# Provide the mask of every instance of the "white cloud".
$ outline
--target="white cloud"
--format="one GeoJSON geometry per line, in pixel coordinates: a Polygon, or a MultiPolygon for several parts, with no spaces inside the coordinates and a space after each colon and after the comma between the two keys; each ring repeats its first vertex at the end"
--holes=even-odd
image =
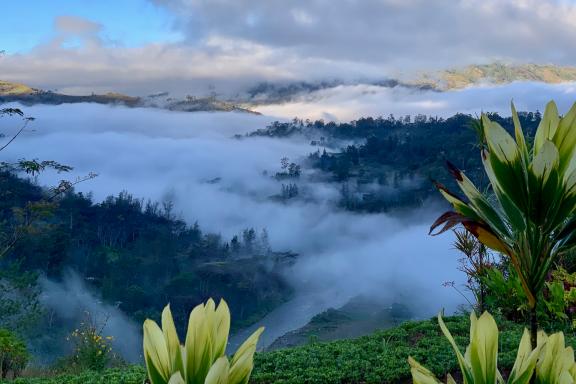
{"type": "Polygon", "coordinates": [[[459,112],[478,116],[482,111],[498,112],[508,115],[510,101],[514,100],[518,109],[531,111],[542,110],[547,102],[553,99],[557,102],[561,111],[566,111],[576,100],[576,83],[548,84],[529,82],[516,82],[506,85],[494,85],[476,86],[448,92],[423,91],[401,87],[389,88],[370,85],[358,85],[342,86],[314,92],[290,102],[281,104],[260,106],[256,109],[261,113],[289,118],[295,117],[317,119],[348,121],[367,116],[387,116],[391,114],[398,116],[422,114],[434,116],[447,117],[459,112]]]}
{"type": "Polygon", "coordinates": [[[98,37],[101,26],[88,20],[67,16],[56,19],[54,39],[27,53],[1,56],[2,79],[27,82],[33,86],[79,93],[115,90],[138,95],[168,90],[180,93],[206,93],[212,84],[218,92],[229,94],[264,80],[375,79],[410,75],[418,71],[494,61],[549,63],[570,65],[576,62],[576,5],[569,2],[529,0],[502,1],[498,0],[404,0],[329,1],[323,0],[260,1],[248,0],[152,0],[172,11],[177,21],[173,27],[186,38],[179,43],[153,44],[132,48],[105,44],[98,37]],[[73,39],[75,44],[65,44],[73,39]]]}

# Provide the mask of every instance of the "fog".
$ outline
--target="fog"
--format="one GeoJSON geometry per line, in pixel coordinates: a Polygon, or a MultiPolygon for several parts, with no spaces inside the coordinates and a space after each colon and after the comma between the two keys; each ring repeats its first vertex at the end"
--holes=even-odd
{"type": "MultiPolygon", "coordinates": [[[[452,313],[465,301],[454,290],[441,286],[446,281],[464,282],[465,278],[457,269],[457,255],[452,249],[450,236],[432,237],[427,235],[429,225],[444,207],[432,199],[424,208],[400,216],[355,214],[337,209],[338,186],[315,181],[314,172],[306,169],[299,183],[305,199],[286,204],[268,198],[280,192],[280,184],[270,176],[279,170],[282,156],[301,164],[307,154],[317,149],[303,139],[233,138],[234,134],[242,134],[265,126],[270,121],[295,115],[307,118],[315,113],[327,113],[339,119],[352,119],[363,115],[414,114],[420,113],[447,116],[459,111],[473,113],[483,110],[505,110],[513,97],[520,110],[542,108],[548,99],[555,98],[563,112],[575,94],[575,85],[549,86],[519,82],[506,87],[482,87],[447,93],[429,92],[418,93],[402,89],[367,91],[352,87],[319,93],[297,103],[260,108],[264,116],[238,113],[191,113],[86,104],[24,107],[26,114],[38,118],[3,154],[8,159],[30,158],[49,159],[75,166],[71,179],[94,171],[99,177],[78,185],[77,191],[92,192],[96,202],[125,189],[137,197],[160,201],[170,199],[175,203],[175,212],[191,224],[197,220],[203,230],[222,234],[227,239],[246,228],[267,229],[271,246],[276,251],[294,251],[300,255],[295,265],[285,272],[296,291],[295,299],[276,310],[260,323],[268,326],[262,345],[266,345],[284,333],[304,325],[313,315],[330,307],[339,307],[356,295],[369,295],[385,303],[400,302],[409,306],[416,317],[431,316],[443,308],[452,313]]],[[[96,296],[89,294],[77,279],[70,278],[62,284],[45,283],[46,291],[61,294],[76,292],[66,300],[46,300],[44,304],[57,308],[78,308],[78,301],[98,302],[96,296]]],[[[129,351],[139,338],[139,325],[133,325],[115,308],[102,304],[98,310],[111,312],[120,328],[125,326],[127,337],[125,349],[129,351]]],[[[1,119],[0,131],[7,133],[17,127],[18,119],[1,119]]],[[[62,175],[46,173],[37,181],[42,184],[54,184],[62,175]]]]}
{"type": "MultiPolygon", "coordinates": [[[[125,359],[131,362],[138,362],[141,358],[141,343],[140,326],[136,324],[116,307],[108,303],[102,302],[99,297],[90,291],[81,277],[73,271],[67,271],[64,275],[63,283],[57,282],[44,278],[39,279],[42,291],[40,302],[44,307],[56,313],[61,321],[65,322],[72,329],[77,328],[80,322],[88,322],[99,329],[103,335],[113,337],[112,343],[114,351],[118,353],[125,359]]],[[[32,346],[36,342],[32,340],[32,346]]]]}
{"type": "Polygon", "coordinates": [[[296,116],[317,119],[348,121],[363,116],[387,116],[391,114],[398,116],[422,114],[445,117],[458,113],[480,114],[481,110],[509,114],[509,101],[514,100],[517,109],[529,111],[543,110],[546,103],[552,98],[556,101],[561,111],[566,110],[576,99],[576,83],[549,84],[533,82],[517,82],[506,85],[490,85],[476,86],[448,92],[424,91],[399,86],[392,88],[364,84],[356,85],[344,85],[311,93],[287,103],[257,107],[258,111],[264,114],[288,117],[296,116]]]}

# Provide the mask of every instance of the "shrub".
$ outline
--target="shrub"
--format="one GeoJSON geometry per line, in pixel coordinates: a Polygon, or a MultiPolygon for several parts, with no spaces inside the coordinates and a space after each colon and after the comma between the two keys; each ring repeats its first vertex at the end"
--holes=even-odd
{"type": "MultiPolygon", "coordinates": [[[[537,384],[558,383],[573,383],[576,378],[576,365],[572,347],[566,347],[563,333],[559,332],[548,337],[544,332],[539,332],[537,347],[532,350],[529,331],[525,328],[517,353],[516,360],[508,378],[507,384],[529,384],[534,375],[533,382],[537,384]]],[[[465,384],[493,384],[505,382],[497,366],[498,361],[499,333],[495,320],[487,311],[480,318],[476,318],[475,314],[471,313],[470,342],[463,356],[440,314],[438,320],[443,333],[450,343],[457,358],[462,376],[465,384]]],[[[422,366],[411,357],[408,357],[414,384],[431,384],[440,383],[432,372],[422,366]]],[[[447,383],[456,383],[452,376],[448,374],[447,383]]]]}
{"type": "Polygon", "coordinates": [[[7,378],[10,372],[13,377],[17,377],[27,364],[29,360],[29,356],[25,343],[7,329],[0,329],[0,368],[1,378],[7,378]]]}
{"type": "Polygon", "coordinates": [[[67,338],[73,345],[73,351],[70,356],[59,361],[56,365],[56,370],[78,372],[84,370],[100,371],[109,366],[115,358],[112,346],[113,337],[103,335],[103,330],[106,324],[98,325],[94,319],[93,320],[87,312],[86,320],[80,323],[79,327],[72,332],[67,338]]]}

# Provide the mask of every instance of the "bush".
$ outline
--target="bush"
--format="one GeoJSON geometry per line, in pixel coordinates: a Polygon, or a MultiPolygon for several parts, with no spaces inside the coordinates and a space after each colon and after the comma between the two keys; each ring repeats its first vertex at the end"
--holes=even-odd
{"type": "Polygon", "coordinates": [[[21,371],[24,369],[28,362],[30,357],[25,344],[15,335],[10,331],[6,329],[0,329],[0,372],[3,379],[7,378],[10,373],[14,378],[20,375],[21,371]]]}
{"type": "Polygon", "coordinates": [[[79,328],[75,329],[67,338],[73,345],[73,352],[70,356],[60,360],[56,363],[55,370],[62,372],[78,372],[86,370],[96,371],[100,371],[110,366],[113,361],[117,359],[112,350],[112,344],[113,338],[110,336],[104,336],[103,332],[106,322],[99,326],[87,312],[85,321],[81,322],[79,328]]]}

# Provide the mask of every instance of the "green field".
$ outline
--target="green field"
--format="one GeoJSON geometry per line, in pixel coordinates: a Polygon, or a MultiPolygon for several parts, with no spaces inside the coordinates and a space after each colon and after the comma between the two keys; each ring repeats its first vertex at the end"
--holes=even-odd
{"type": "MultiPolygon", "coordinates": [[[[260,384],[277,383],[287,384],[316,383],[386,383],[411,382],[407,358],[411,355],[442,378],[446,373],[457,371],[457,364],[450,347],[438,327],[436,319],[426,321],[407,322],[395,328],[376,332],[371,335],[352,340],[344,340],[327,343],[316,343],[312,341],[307,345],[294,348],[262,353],[256,355],[255,366],[251,382],[260,384]]],[[[42,378],[20,378],[10,383],[17,384],[141,384],[145,379],[145,370],[140,365],[122,369],[110,369],[103,372],[87,372],[77,375],[65,375],[42,378]]],[[[521,335],[522,327],[513,323],[500,320],[500,366],[505,370],[512,367],[515,357],[516,349],[521,335]]],[[[467,317],[447,317],[446,322],[462,349],[468,344],[469,321],[467,317]]],[[[571,346],[576,346],[576,339],[571,335],[567,335],[567,341],[571,346]]]]}

